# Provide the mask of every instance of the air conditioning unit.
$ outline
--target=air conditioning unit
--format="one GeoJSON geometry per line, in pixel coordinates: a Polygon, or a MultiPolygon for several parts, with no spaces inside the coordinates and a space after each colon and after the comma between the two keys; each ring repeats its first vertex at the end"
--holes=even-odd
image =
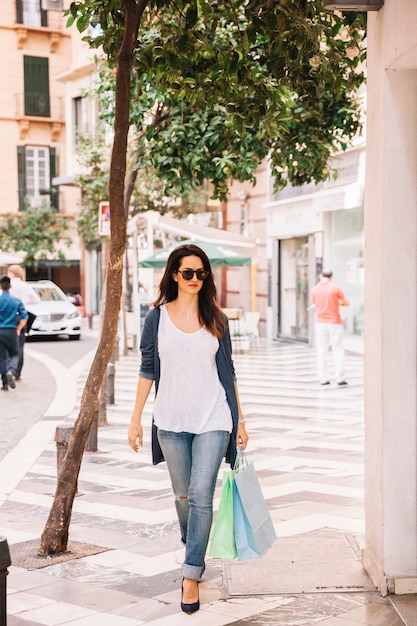
{"type": "Polygon", "coordinates": [[[376,11],[380,9],[384,4],[384,0],[323,0],[323,5],[326,10],[341,11],[376,11]]]}
{"type": "Polygon", "coordinates": [[[42,0],[42,9],[45,11],[63,11],[63,0],[42,0]]]}

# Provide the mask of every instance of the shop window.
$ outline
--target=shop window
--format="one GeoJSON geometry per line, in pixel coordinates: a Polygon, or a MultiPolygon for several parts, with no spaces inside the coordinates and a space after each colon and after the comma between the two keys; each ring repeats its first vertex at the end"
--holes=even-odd
{"type": "Polygon", "coordinates": [[[363,230],[364,214],[363,207],[350,209],[334,211],[331,215],[331,232],[330,251],[331,267],[333,271],[334,280],[342,289],[350,303],[350,306],[342,309],[342,315],[347,335],[363,336],[364,312],[364,234],[363,230]]]}
{"type": "Polygon", "coordinates": [[[308,341],[308,317],[307,308],[309,304],[309,242],[308,237],[300,237],[281,241],[279,245],[279,265],[280,271],[279,284],[279,300],[280,304],[279,317],[279,336],[286,337],[303,341],[308,341]]]}

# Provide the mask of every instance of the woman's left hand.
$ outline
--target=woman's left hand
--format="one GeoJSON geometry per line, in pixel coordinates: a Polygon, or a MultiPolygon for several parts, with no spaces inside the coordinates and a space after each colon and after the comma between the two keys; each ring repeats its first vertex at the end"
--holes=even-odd
{"type": "Polygon", "coordinates": [[[246,449],[249,438],[248,434],[247,434],[245,425],[246,424],[238,422],[237,436],[237,440],[236,443],[238,448],[239,446],[244,450],[246,449]]]}

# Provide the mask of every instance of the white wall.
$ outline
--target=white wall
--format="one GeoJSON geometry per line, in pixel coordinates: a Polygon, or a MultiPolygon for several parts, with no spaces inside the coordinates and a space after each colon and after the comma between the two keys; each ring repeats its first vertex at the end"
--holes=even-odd
{"type": "Polygon", "coordinates": [[[366,444],[365,476],[366,543],[363,561],[365,567],[382,593],[389,591],[397,593],[417,592],[417,482],[417,364],[416,360],[417,346],[417,93],[417,3],[413,0],[386,0],[384,7],[377,14],[368,14],[368,95],[367,166],[365,200],[365,394],[366,444]]]}

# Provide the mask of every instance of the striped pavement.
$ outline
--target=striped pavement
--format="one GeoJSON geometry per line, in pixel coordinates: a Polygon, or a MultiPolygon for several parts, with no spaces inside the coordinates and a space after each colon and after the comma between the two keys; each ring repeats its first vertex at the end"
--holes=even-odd
{"type": "MultiPolygon", "coordinates": [[[[363,380],[362,357],[346,355],[347,387],[318,385],[314,351],[304,345],[261,340],[253,343],[249,352],[234,355],[240,395],[250,437],[248,460],[253,461],[277,532],[277,547],[267,558],[243,563],[249,570],[208,557],[205,580],[200,585],[201,610],[192,619],[179,610],[179,594],[183,549],[179,540],[173,497],[165,464],[151,465],[150,440],[152,396],[144,410],[144,446],[136,456],[127,445],[126,436],[135,394],[139,357],[132,350],[116,362],[115,404],[107,407],[107,425],[99,428],[97,452],[85,453],[70,528],[70,543],[88,545],[92,553],[62,560],[32,561],[26,567],[24,559],[11,568],[8,583],[9,626],[69,625],[76,626],[136,626],[140,624],[177,626],[193,620],[201,626],[282,624],[304,626],[321,623],[331,626],[354,624],[402,626],[386,600],[379,597],[370,584],[362,584],[365,577],[355,558],[354,584],[350,588],[346,580],[330,593],[320,593],[320,585],[307,586],[300,595],[291,589],[291,581],[263,575],[262,565],[272,558],[284,559],[286,550],[295,555],[300,546],[334,546],[335,552],[345,550],[348,540],[356,551],[363,545],[364,529],[363,492],[363,380]],[[364,611],[376,613],[375,621],[360,621],[356,615],[364,611]],[[337,621],[342,613],[345,621],[337,621]]],[[[0,508],[0,534],[5,534],[18,556],[25,547],[32,553],[46,521],[56,483],[56,449],[52,440],[0,508]]],[[[79,402],[87,371],[77,378],[79,402]]],[[[218,507],[223,466],[219,479],[214,503],[218,507]]],[[[273,562],[271,572],[278,571],[283,562],[273,562]]],[[[314,555],[309,567],[313,573],[318,554],[314,555]]]]}

